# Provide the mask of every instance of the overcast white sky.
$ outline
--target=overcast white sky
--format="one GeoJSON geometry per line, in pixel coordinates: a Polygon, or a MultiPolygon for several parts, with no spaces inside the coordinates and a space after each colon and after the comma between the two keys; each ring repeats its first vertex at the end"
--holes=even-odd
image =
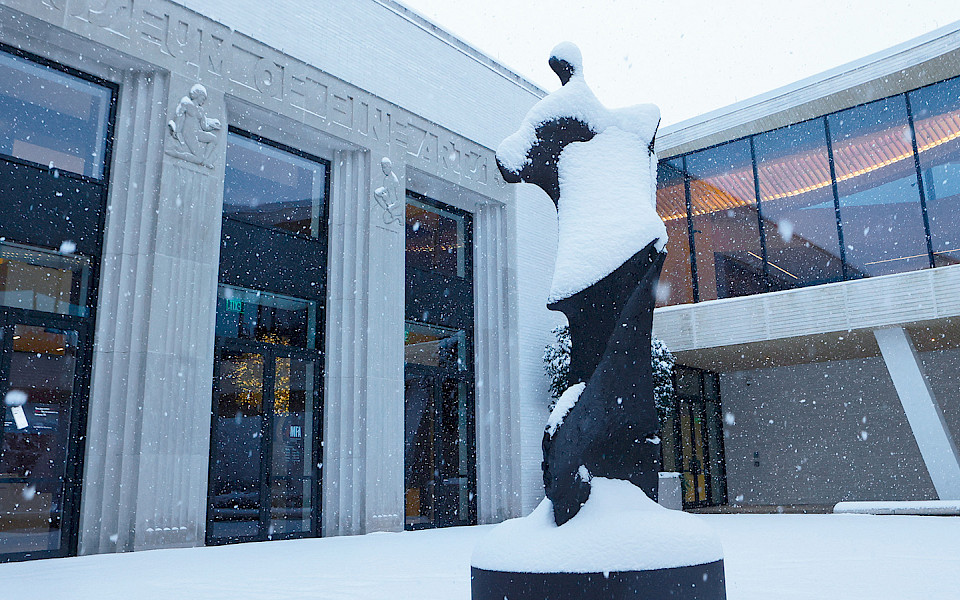
{"type": "Polygon", "coordinates": [[[960,0],[712,0],[399,0],[548,91],[560,86],[547,64],[548,53],[557,42],[568,40],[581,46],[585,75],[600,99],[611,108],[650,101],[659,105],[666,125],[719,108],[882,50],[960,19],[960,0]]]}

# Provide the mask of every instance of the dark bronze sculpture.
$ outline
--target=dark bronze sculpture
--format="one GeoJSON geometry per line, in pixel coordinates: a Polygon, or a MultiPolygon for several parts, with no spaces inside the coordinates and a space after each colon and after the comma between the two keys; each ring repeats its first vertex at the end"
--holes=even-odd
{"type": "Polygon", "coordinates": [[[721,544],[695,516],[656,505],[660,451],[651,359],[651,335],[656,286],[665,256],[666,229],[655,211],[656,157],[652,148],[659,122],[659,109],[649,104],[611,111],[602,106],[582,79],[580,53],[573,44],[562,44],[553,50],[549,63],[564,85],[531,107],[517,132],[501,142],[496,158],[505,182],[528,182],[542,188],[557,206],[559,227],[558,253],[548,307],[567,316],[571,338],[570,387],[558,400],[543,437],[543,478],[547,498],[529,516],[500,523],[474,550],[471,586],[473,600],[516,600],[622,598],[724,600],[725,586],[721,544]]]}
{"type": "MultiPolygon", "coordinates": [[[[652,319],[655,302],[654,291],[665,255],[656,248],[657,240],[653,240],[613,272],[577,293],[549,304],[548,308],[564,313],[569,323],[572,343],[570,373],[570,383],[587,382],[579,399],[552,436],[546,431],[543,441],[543,473],[546,495],[553,502],[555,522],[560,526],[576,515],[589,496],[590,485],[581,468],[592,476],[629,480],[655,501],[659,472],[658,417],[653,397],[653,380],[650,356],[652,319]]],[[[558,116],[536,126],[536,140],[529,148],[523,168],[513,171],[497,159],[504,181],[532,183],[544,190],[559,208],[560,194],[558,167],[561,152],[572,142],[589,142],[596,134],[591,125],[575,117],[558,116]]],[[[550,65],[565,86],[576,73],[578,66],[555,56],[550,58],[550,65]]],[[[653,137],[646,143],[646,152],[653,153],[653,137]]]]}

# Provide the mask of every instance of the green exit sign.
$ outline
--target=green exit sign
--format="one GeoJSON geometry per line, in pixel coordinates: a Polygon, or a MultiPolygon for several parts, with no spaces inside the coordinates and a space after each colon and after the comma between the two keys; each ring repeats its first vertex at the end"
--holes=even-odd
{"type": "Polygon", "coordinates": [[[232,312],[243,312],[243,304],[242,300],[238,299],[226,299],[226,310],[232,312]]]}

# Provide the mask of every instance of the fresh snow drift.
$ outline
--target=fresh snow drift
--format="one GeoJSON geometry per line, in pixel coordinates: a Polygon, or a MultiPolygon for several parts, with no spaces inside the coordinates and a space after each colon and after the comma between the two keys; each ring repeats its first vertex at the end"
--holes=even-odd
{"type": "Polygon", "coordinates": [[[658,240],[656,248],[662,251],[667,241],[666,228],[657,214],[655,197],[657,160],[650,147],[659,124],[659,108],[652,103],[611,110],[602,105],[585,82],[579,50],[572,44],[564,42],[555,48],[550,56],[569,62],[574,68],[570,81],[542,99],[530,109],[517,131],[502,142],[497,150],[497,159],[505,168],[519,172],[530,160],[527,153],[538,143],[537,127],[556,119],[574,119],[586,124],[595,135],[591,141],[570,143],[562,152],[558,164],[560,195],[558,206],[560,240],[552,287],[548,302],[554,302],[570,296],[601,280],[652,241],[658,240]]]}
{"type": "Polygon", "coordinates": [[[509,520],[499,525],[475,547],[472,559],[472,566],[491,571],[541,573],[589,573],[646,570],[706,564],[723,558],[723,549],[711,528],[695,515],[666,509],[649,499],[639,488],[626,481],[594,477],[589,498],[575,517],[560,527],[554,523],[550,499],[544,499],[530,516],[509,520]]]}

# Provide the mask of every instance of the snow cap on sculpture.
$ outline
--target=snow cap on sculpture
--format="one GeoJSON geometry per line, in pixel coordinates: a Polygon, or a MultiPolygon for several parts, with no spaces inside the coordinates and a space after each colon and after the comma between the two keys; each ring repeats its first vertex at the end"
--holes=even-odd
{"type": "Polygon", "coordinates": [[[557,205],[559,220],[559,247],[549,302],[554,302],[570,296],[601,280],[652,241],[657,240],[657,249],[662,250],[667,240],[666,230],[656,211],[655,191],[657,161],[652,146],[660,118],[658,106],[648,104],[611,110],[601,104],[585,81],[580,50],[573,44],[565,41],[553,49],[549,62],[563,84],[561,88],[544,97],[529,110],[517,131],[502,142],[497,151],[498,164],[505,181],[532,183],[542,188],[557,205]]]}

